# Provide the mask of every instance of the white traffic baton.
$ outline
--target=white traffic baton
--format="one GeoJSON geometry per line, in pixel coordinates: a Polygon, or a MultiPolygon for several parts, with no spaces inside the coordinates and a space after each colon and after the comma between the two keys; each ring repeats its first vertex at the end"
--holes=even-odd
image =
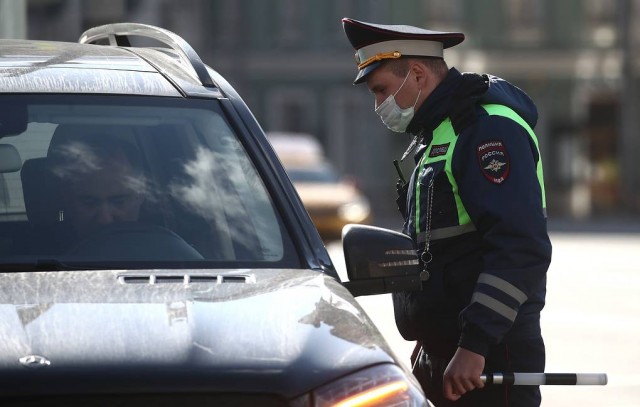
{"type": "Polygon", "coordinates": [[[534,386],[545,385],[606,385],[608,380],[606,373],[493,373],[491,374],[481,375],[481,380],[488,385],[516,385],[525,386],[530,385],[534,386]]]}

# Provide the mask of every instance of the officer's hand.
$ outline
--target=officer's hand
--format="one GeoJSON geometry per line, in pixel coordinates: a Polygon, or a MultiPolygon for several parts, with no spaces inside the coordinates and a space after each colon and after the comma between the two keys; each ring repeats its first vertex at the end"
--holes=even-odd
{"type": "Polygon", "coordinates": [[[475,389],[485,387],[480,377],[483,371],[485,363],[485,358],[481,355],[459,347],[451,361],[449,363],[444,373],[444,384],[443,389],[444,397],[449,400],[454,401],[458,400],[465,393],[475,389]]]}
{"type": "Polygon", "coordinates": [[[397,197],[396,202],[398,209],[405,219],[406,217],[406,201],[409,183],[404,183],[399,179],[396,184],[396,188],[398,196],[397,197]]]}

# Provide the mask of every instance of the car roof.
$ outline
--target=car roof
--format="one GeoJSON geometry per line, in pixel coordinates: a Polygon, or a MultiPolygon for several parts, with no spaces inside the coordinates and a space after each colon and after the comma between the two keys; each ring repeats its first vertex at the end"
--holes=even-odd
{"type": "Polygon", "coordinates": [[[0,40],[0,88],[6,93],[63,93],[116,94],[185,97],[193,96],[218,98],[224,95],[210,77],[219,76],[202,62],[195,52],[182,38],[165,30],[140,24],[125,24],[110,24],[86,31],[78,43],[28,40],[0,40]],[[145,37],[163,45],[163,47],[149,47],[131,46],[129,37],[145,37]],[[117,40],[107,45],[95,45],[114,37],[117,32],[117,40]]]}

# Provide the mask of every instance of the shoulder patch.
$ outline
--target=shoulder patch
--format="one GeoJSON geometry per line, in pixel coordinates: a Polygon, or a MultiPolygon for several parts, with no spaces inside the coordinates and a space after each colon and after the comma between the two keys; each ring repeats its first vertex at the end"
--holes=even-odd
{"type": "Polygon", "coordinates": [[[429,157],[436,157],[446,155],[449,147],[450,143],[445,143],[447,144],[433,145],[431,148],[429,153],[429,157]]]}
{"type": "Polygon", "coordinates": [[[510,162],[507,150],[502,141],[494,140],[496,141],[487,141],[477,146],[476,150],[480,169],[485,177],[490,181],[496,184],[502,184],[508,177],[510,170],[510,162]]]}

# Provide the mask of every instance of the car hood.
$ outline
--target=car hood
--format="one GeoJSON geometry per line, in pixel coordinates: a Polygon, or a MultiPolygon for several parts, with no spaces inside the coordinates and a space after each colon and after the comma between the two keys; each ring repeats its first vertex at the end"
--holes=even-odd
{"type": "Polygon", "coordinates": [[[259,270],[72,271],[0,274],[0,391],[39,391],[39,386],[78,386],[73,380],[50,380],[67,376],[94,377],[93,386],[100,390],[102,376],[111,375],[109,387],[130,386],[137,380],[145,386],[180,386],[181,381],[213,391],[232,391],[277,393],[288,398],[301,394],[341,376],[369,365],[387,362],[395,363],[395,358],[372,322],[345,288],[331,277],[312,270],[259,270]],[[44,357],[49,363],[38,363],[34,355],[44,357]]]}

